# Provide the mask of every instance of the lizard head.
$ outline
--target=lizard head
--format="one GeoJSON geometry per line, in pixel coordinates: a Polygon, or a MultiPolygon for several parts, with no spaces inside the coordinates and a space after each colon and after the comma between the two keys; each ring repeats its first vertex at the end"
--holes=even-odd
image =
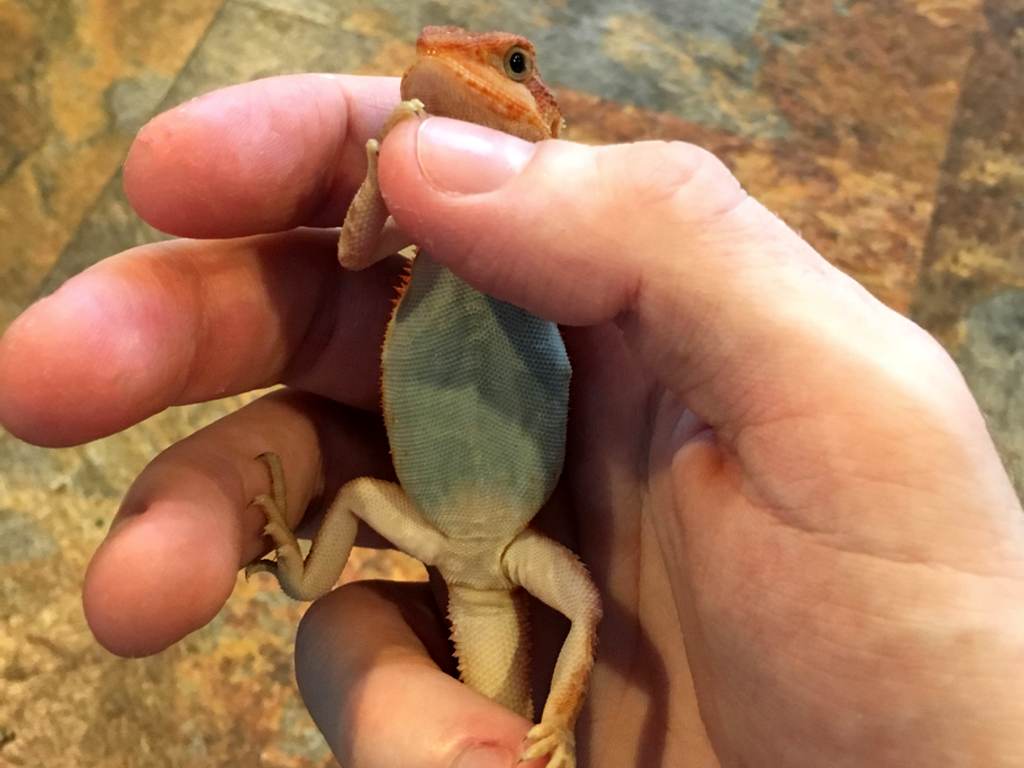
{"type": "Polygon", "coordinates": [[[473,33],[457,27],[424,27],[417,41],[417,60],[403,75],[401,89],[402,99],[419,98],[429,113],[485,125],[530,141],[537,141],[558,136],[563,122],[556,100],[541,78],[535,60],[535,48],[525,37],[503,32],[473,33]]]}

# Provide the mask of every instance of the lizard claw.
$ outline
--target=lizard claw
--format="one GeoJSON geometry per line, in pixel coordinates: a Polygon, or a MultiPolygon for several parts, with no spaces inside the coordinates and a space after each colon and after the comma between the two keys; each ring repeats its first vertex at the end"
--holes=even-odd
{"type": "Polygon", "coordinates": [[[526,737],[526,743],[520,758],[521,763],[548,755],[547,768],[575,768],[576,764],[575,755],[575,738],[572,730],[566,723],[555,723],[543,721],[531,728],[526,737]]]}
{"type": "Polygon", "coordinates": [[[401,102],[396,106],[386,121],[380,135],[383,137],[397,124],[411,117],[423,118],[427,115],[424,102],[416,98],[412,98],[401,102]]]}
{"type": "Polygon", "coordinates": [[[246,580],[255,573],[267,572],[276,576],[280,582],[284,578],[293,581],[298,577],[301,581],[303,559],[297,539],[286,521],[284,482],[279,458],[275,454],[265,453],[257,457],[267,465],[271,480],[271,494],[259,494],[250,502],[251,506],[259,507],[267,518],[263,532],[273,540],[278,560],[261,559],[253,562],[246,566],[245,571],[246,580]]]}
{"type": "Polygon", "coordinates": [[[253,574],[266,572],[277,575],[277,562],[267,559],[259,559],[246,565],[244,571],[244,578],[248,581],[253,574]]]}

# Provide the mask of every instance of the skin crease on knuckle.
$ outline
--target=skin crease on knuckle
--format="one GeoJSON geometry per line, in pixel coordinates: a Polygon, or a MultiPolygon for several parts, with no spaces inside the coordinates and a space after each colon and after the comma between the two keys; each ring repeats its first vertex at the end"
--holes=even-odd
{"type": "Polygon", "coordinates": [[[685,221],[692,218],[713,219],[735,208],[746,196],[739,182],[718,157],[697,145],[676,141],[647,141],[630,145],[600,148],[595,152],[598,176],[610,180],[605,186],[610,208],[619,208],[624,197],[631,200],[634,210],[654,209],[659,212],[665,204],[685,221]]]}
{"type": "MultiPolygon", "coordinates": [[[[512,198],[526,200],[521,217],[529,216],[530,241],[555,243],[561,254],[557,263],[541,265],[565,286],[565,296],[557,309],[560,321],[574,325],[589,325],[633,313],[644,296],[641,281],[664,281],[665,267],[686,244],[677,243],[674,232],[692,230],[692,221],[725,217],[746,199],[745,192],[719,159],[702,149],[686,143],[652,141],[626,146],[587,148],[556,142],[541,145],[520,178],[507,191],[512,198]],[[583,272],[590,275],[585,292],[565,276],[583,272]],[[554,221],[535,212],[552,207],[565,212],[554,221]],[[566,241],[565,231],[580,233],[578,239],[566,241]],[[657,254],[657,259],[645,260],[643,253],[657,254]],[[594,254],[608,254],[608,258],[595,261],[594,254]],[[630,199],[634,204],[622,206],[622,199],[630,199]],[[553,184],[553,179],[571,180],[553,184]]],[[[523,222],[514,211],[508,229],[515,225],[520,229],[507,232],[510,242],[522,241],[523,222]]],[[[514,279],[514,259],[500,259],[496,267],[514,279]]],[[[493,220],[492,210],[481,211],[493,220]]]]}

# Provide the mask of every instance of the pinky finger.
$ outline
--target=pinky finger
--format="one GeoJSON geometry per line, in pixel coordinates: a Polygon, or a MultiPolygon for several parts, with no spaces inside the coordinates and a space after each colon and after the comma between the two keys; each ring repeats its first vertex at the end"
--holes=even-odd
{"type": "Polygon", "coordinates": [[[447,631],[427,584],[376,582],[357,582],[341,588],[317,602],[304,617],[297,639],[296,670],[301,694],[314,719],[341,765],[365,768],[510,768],[541,768],[543,760],[517,763],[530,722],[466,687],[439,668],[438,663],[448,665],[447,631]]]}

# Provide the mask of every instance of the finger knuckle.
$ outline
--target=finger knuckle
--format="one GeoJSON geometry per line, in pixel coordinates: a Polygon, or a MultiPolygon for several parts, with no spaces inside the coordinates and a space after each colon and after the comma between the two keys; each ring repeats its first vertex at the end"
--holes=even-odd
{"type": "Polygon", "coordinates": [[[721,160],[711,152],[696,145],[680,141],[648,141],[625,146],[625,151],[614,158],[620,195],[624,192],[638,205],[676,205],[682,203],[701,212],[713,212],[734,207],[744,196],[740,184],[721,160]]]}

